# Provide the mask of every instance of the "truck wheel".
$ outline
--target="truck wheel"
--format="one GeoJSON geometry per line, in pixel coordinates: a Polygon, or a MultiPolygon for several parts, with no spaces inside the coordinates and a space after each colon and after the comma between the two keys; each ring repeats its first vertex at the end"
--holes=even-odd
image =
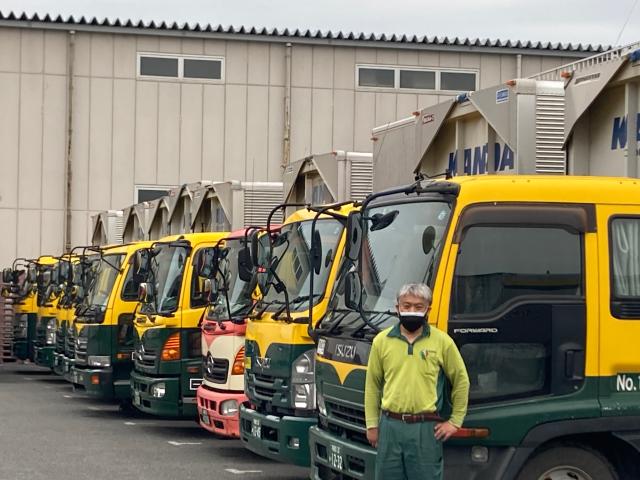
{"type": "Polygon", "coordinates": [[[518,476],[518,480],[618,480],[618,476],[610,462],[601,454],[587,447],[579,446],[559,446],[541,452],[528,461],[518,476]]]}

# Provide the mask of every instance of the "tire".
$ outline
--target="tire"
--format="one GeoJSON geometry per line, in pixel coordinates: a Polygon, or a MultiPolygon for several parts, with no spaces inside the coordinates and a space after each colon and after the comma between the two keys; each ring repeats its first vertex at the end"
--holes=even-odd
{"type": "Polygon", "coordinates": [[[580,446],[569,446],[565,445],[544,450],[527,462],[518,476],[516,480],[618,480],[618,476],[612,465],[603,455],[588,447],[580,446]]]}

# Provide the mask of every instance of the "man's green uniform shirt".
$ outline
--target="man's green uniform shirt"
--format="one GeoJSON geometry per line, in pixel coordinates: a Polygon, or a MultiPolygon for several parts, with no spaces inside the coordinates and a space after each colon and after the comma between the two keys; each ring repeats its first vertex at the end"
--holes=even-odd
{"type": "Polygon", "coordinates": [[[466,414],[469,391],[469,378],[462,358],[453,340],[445,333],[431,326],[425,326],[421,335],[411,345],[402,334],[398,324],[379,333],[373,341],[369,357],[365,391],[365,411],[367,428],[378,427],[381,409],[397,413],[409,413],[436,412],[441,405],[444,383],[443,372],[452,386],[451,398],[453,406],[449,422],[460,428],[466,414]]]}

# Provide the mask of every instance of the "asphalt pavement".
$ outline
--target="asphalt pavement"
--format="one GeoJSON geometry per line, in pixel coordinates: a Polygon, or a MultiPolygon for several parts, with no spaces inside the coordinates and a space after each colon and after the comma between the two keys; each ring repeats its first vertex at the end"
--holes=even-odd
{"type": "Polygon", "coordinates": [[[162,419],[131,411],[121,411],[117,405],[88,398],[74,391],[69,383],[49,371],[30,365],[10,363],[0,365],[0,480],[73,480],[77,479],[106,480],[182,480],[193,479],[206,480],[229,479],[300,480],[308,478],[308,470],[267,460],[244,449],[239,440],[221,439],[203,430],[195,421],[162,419]]]}

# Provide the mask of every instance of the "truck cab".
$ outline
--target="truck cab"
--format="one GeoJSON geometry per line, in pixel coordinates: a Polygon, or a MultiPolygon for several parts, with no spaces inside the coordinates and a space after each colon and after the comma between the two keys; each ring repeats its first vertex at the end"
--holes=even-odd
{"type": "Polygon", "coordinates": [[[131,398],[129,385],[134,345],[133,315],[137,305],[139,280],[136,276],[131,260],[137,251],[150,246],[151,242],[139,242],[126,245],[100,249],[100,259],[94,274],[94,280],[88,291],[86,301],[76,310],[74,358],[71,377],[75,388],[93,397],[109,400],[115,400],[125,403],[131,398]]]}
{"type": "Polygon", "coordinates": [[[209,275],[215,284],[206,315],[202,323],[202,357],[203,381],[197,391],[197,400],[200,425],[212,433],[222,436],[235,438],[239,438],[239,406],[247,400],[244,389],[245,351],[245,336],[247,316],[255,301],[256,295],[256,283],[255,272],[250,260],[249,245],[254,235],[259,235],[259,229],[232,232],[204,264],[204,268],[209,270],[209,275]]]}
{"type": "MultiPolygon", "coordinates": [[[[311,429],[312,479],[374,479],[375,450],[366,441],[364,394],[367,361],[373,338],[396,323],[395,294],[404,283],[426,282],[434,292],[428,323],[453,337],[465,361],[471,382],[470,405],[463,427],[444,446],[445,478],[525,480],[547,478],[601,479],[638,478],[639,444],[634,436],[640,426],[637,343],[640,339],[640,284],[638,280],[640,244],[640,205],[636,180],[619,178],[518,176],[493,175],[434,181],[428,180],[371,196],[349,221],[347,253],[330,310],[317,327],[316,383],[320,421],[311,429]]],[[[446,419],[449,405],[446,386],[442,389],[439,413],[446,419]]]]}
{"type": "Polygon", "coordinates": [[[40,366],[51,368],[53,367],[53,356],[56,340],[57,318],[58,311],[57,304],[59,296],[57,258],[50,256],[41,256],[38,260],[37,289],[37,301],[38,311],[37,315],[35,336],[33,345],[34,359],[35,363],[40,366]]]}
{"type": "Polygon", "coordinates": [[[140,285],[140,305],[135,318],[135,339],[134,370],[131,375],[131,392],[134,406],[143,412],[163,416],[197,418],[196,392],[202,381],[202,360],[200,324],[208,303],[208,296],[204,289],[205,281],[198,274],[198,263],[207,250],[215,248],[229,233],[225,232],[176,235],[164,238],[145,251],[138,263],[147,280],[140,285]]]}
{"type": "Polygon", "coordinates": [[[73,281],[72,277],[74,265],[78,264],[79,260],[76,256],[66,254],[60,257],[57,265],[58,275],[57,273],[58,283],[57,288],[59,292],[58,296],[56,320],[56,337],[53,355],[53,372],[59,375],[64,375],[64,370],[63,359],[68,325],[72,323],[74,318],[73,281]]]}
{"type": "Polygon", "coordinates": [[[32,345],[35,337],[35,329],[38,308],[36,291],[37,267],[35,261],[24,259],[16,259],[11,268],[3,270],[3,278],[5,285],[2,294],[6,299],[11,299],[13,312],[13,344],[12,348],[14,357],[19,360],[33,359],[32,345]]]}
{"type": "Polygon", "coordinates": [[[278,234],[261,237],[268,243],[261,251],[265,254],[256,254],[258,284],[264,295],[254,307],[247,326],[245,348],[245,390],[249,401],[240,408],[240,438],[247,449],[266,457],[283,462],[304,465],[309,463],[308,428],[316,423],[316,402],[314,378],[315,345],[309,331],[326,310],[343,249],[345,216],[352,207],[340,204],[318,217],[317,209],[300,209],[287,218],[278,234]],[[312,225],[315,220],[317,237],[312,237],[312,225]],[[315,244],[315,254],[312,260],[312,244],[315,244]]]}

